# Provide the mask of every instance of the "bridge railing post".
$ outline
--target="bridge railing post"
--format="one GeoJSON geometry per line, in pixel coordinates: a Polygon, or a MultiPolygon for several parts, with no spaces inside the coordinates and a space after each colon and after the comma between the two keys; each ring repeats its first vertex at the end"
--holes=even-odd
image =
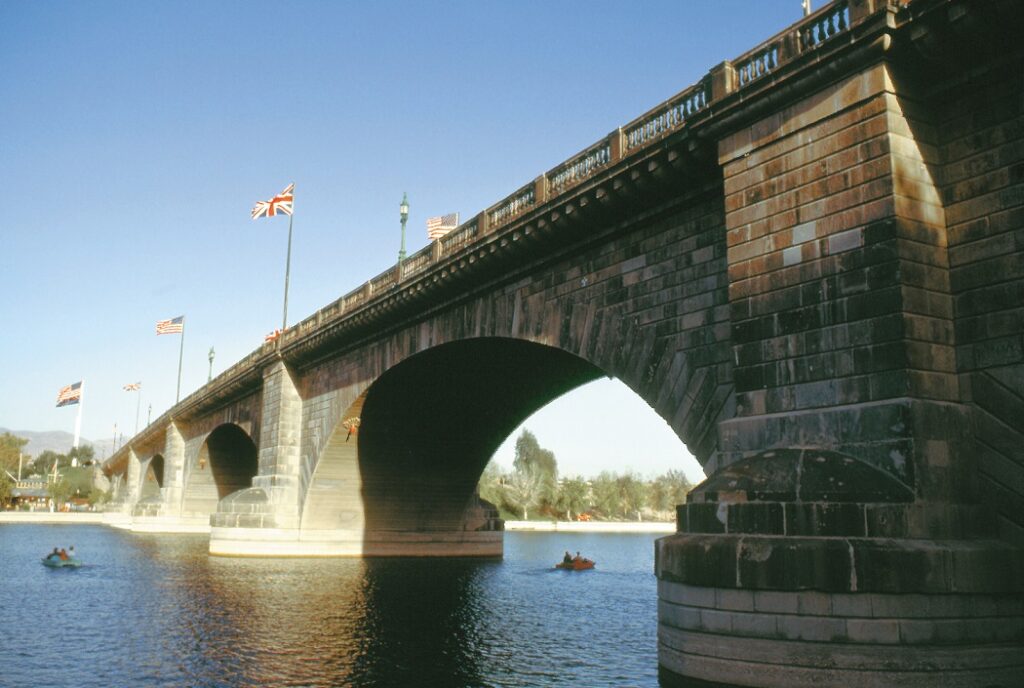
{"type": "Polygon", "coordinates": [[[890,4],[889,0],[847,0],[847,4],[849,11],[850,26],[855,25],[884,7],[890,4]]]}
{"type": "Polygon", "coordinates": [[[721,63],[710,70],[709,74],[710,80],[710,92],[709,101],[717,101],[732,93],[737,89],[738,81],[736,71],[731,62],[727,60],[721,63]]]}
{"type": "Polygon", "coordinates": [[[478,215],[477,236],[483,236],[489,233],[490,229],[489,213],[486,210],[478,215]]]}
{"type": "Polygon", "coordinates": [[[622,127],[618,127],[615,131],[611,132],[608,137],[610,148],[610,159],[612,163],[620,161],[623,157],[626,149],[624,132],[622,127]]]}
{"type": "Polygon", "coordinates": [[[548,179],[546,174],[542,174],[534,180],[534,196],[535,198],[534,205],[540,205],[546,202],[549,196],[548,179]]]}

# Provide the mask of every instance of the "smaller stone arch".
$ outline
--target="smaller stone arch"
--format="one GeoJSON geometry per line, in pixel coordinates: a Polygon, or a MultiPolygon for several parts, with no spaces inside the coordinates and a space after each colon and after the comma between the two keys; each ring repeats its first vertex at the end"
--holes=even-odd
{"type": "Polygon", "coordinates": [[[258,462],[256,445],[247,433],[237,425],[230,423],[219,426],[211,432],[200,451],[196,468],[201,472],[207,470],[207,466],[217,491],[218,498],[222,499],[235,492],[251,487],[253,478],[258,474],[258,462]]]}
{"type": "Polygon", "coordinates": [[[164,484],[164,469],[165,465],[164,458],[161,454],[155,454],[148,462],[144,469],[142,482],[139,495],[140,501],[145,500],[150,500],[160,495],[160,491],[164,484]]]}
{"type": "Polygon", "coordinates": [[[184,514],[210,514],[216,511],[218,501],[236,492],[251,487],[253,478],[258,474],[258,463],[256,446],[247,433],[235,423],[225,423],[215,428],[206,438],[188,469],[182,509],[184,514]]]}

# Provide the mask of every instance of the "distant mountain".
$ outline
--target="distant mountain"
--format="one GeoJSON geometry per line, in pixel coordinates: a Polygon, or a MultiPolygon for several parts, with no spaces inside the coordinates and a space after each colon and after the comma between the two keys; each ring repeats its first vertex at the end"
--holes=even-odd
{"type": "MultiPolygon", "coordinates": [[[[37,457],[41,452],[49,450],[58,453],[66,454],[72,447],[74,438],[73,434],[63,431],[52,431],[40,432],[17,430],[10,430],[0,427],[0,435],[8,431],[13,435],[29,440],[23,451],[33,457],[37,457]]],[[[85,438],[80,438],[80,445],[92,445],[97,459],[102,460],[111,455],[115,440],[111,439],[92,441],[85,438]]]]}

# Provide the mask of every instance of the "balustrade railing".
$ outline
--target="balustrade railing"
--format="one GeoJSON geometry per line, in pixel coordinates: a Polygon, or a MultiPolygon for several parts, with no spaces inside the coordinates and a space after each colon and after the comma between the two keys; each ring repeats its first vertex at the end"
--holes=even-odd
{"type": "Polygon", "coordinates": [[[637,119],[625,127],[626,147],[631,151],[643,147],[686,124],[692,116],[706,108],[710,99],[709,79],[705,79],[637,119]]]}
{"type": "Polygon", "coordinates": [[[613,141],[609,138],[596,144],[580,154],[559,166],[547,174],[549,195],[560,194],[591,176],[598,170],[612,162],[613,141]]]}
{"type": "Polygon", "coordinates": [[[768,46],[761,48],[736,62],[735,67],[737,74],[739,87],[741,88],[777,69],[779,65],[779,42],[774,42],[768,46]]]}
{"type": "Polygon", "coordinates": [[[478,229],[479,219],[476,217],[439,239],[444,254],[449,254],[455,251],[474,240],[478,234],[478,229]]]}
{"type": "Polygon", "coordinates": [[[408,278],[426,269],[432,261],[432,248],[428,245],[427,247],[412,255],[403,262],[401,267],[403,280],[408,278]]]}
{"type": "Polygon", "coordinates": [[[381,292],[395,285],[395,271],[393,267],[387,271],[375,277],[370,280],[370,294],[376,294],[381,292]]]}
{"type": "Polygon", "coordinates": [[[364,298],[364,290],[362,286],[360,288],[350,293],[343,297],[343,312],[347,313],[358,307],[362,302],[364,298]]]}
{"type": "Polygon", "coordinates": [[[339,299],[319,311],[322,321],[327,321],[327,320],[335,317],[341,313],[343,305],[343,301],[339,299]]]}
{"type": "Polygon", "coordinates": [[[808,21],[800,26],[799,30],[800,40],[800,47],[802,51],[817,47],[845,30],[849,27],[850,20],[848,2],[842,0],[824,8],[810,17],[808,21]]]}
{"type": "Polygon", "coordinates": [[[533,182],[488,210],[488,219],[492,229],[504,224],[535,204],[536,198],[536,185],[533,182]]]}

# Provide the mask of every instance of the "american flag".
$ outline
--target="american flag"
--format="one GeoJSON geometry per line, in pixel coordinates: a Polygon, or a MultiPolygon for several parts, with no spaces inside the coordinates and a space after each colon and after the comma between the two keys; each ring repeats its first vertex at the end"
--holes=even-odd
{"type": "Polygon", "coordinates": [[[282,330],[279,328],[265,335],[265,342],[269,342],[273,341],[277,339],[281,336],[282,330]]]}
{"type": "Polygon", "coordinates": [[[183,326],[184,316],[179,316],[172,319],[157,321],[156,326],[156,335],[183,333],[184,324],[183,326]]]}
{"type": "Polygon", "coordinates": [[[261,217],[274,217],[278,212],[291,216],[293,211],[293,199],[294,183],[287,186],[282,192],[268,201],[258,201],[252,210],[252,219],[257,219],[261,217]]]}
{"type": "Polygon", "coordinates": [[[82,382],[80,381],[64,387],[59,391],[57,399],[56,407],[60,407],[68,405],[78,404],[81,400],[81,392],[82,382]]]}
{"type": "Polygon", "coordinates": [[[136,391],[140,390],[141,386],[141,382],[137,382],[133,383],[128,383],[123,386],[124,391],[136,391]]]}
{"type": "Polygon", "coordinates": [[[458,213],[447,214],[447,215],[428,218],[426,222],[428,238],[430,240],[434,240],[444,236],[458,226],[458,213]]]}

